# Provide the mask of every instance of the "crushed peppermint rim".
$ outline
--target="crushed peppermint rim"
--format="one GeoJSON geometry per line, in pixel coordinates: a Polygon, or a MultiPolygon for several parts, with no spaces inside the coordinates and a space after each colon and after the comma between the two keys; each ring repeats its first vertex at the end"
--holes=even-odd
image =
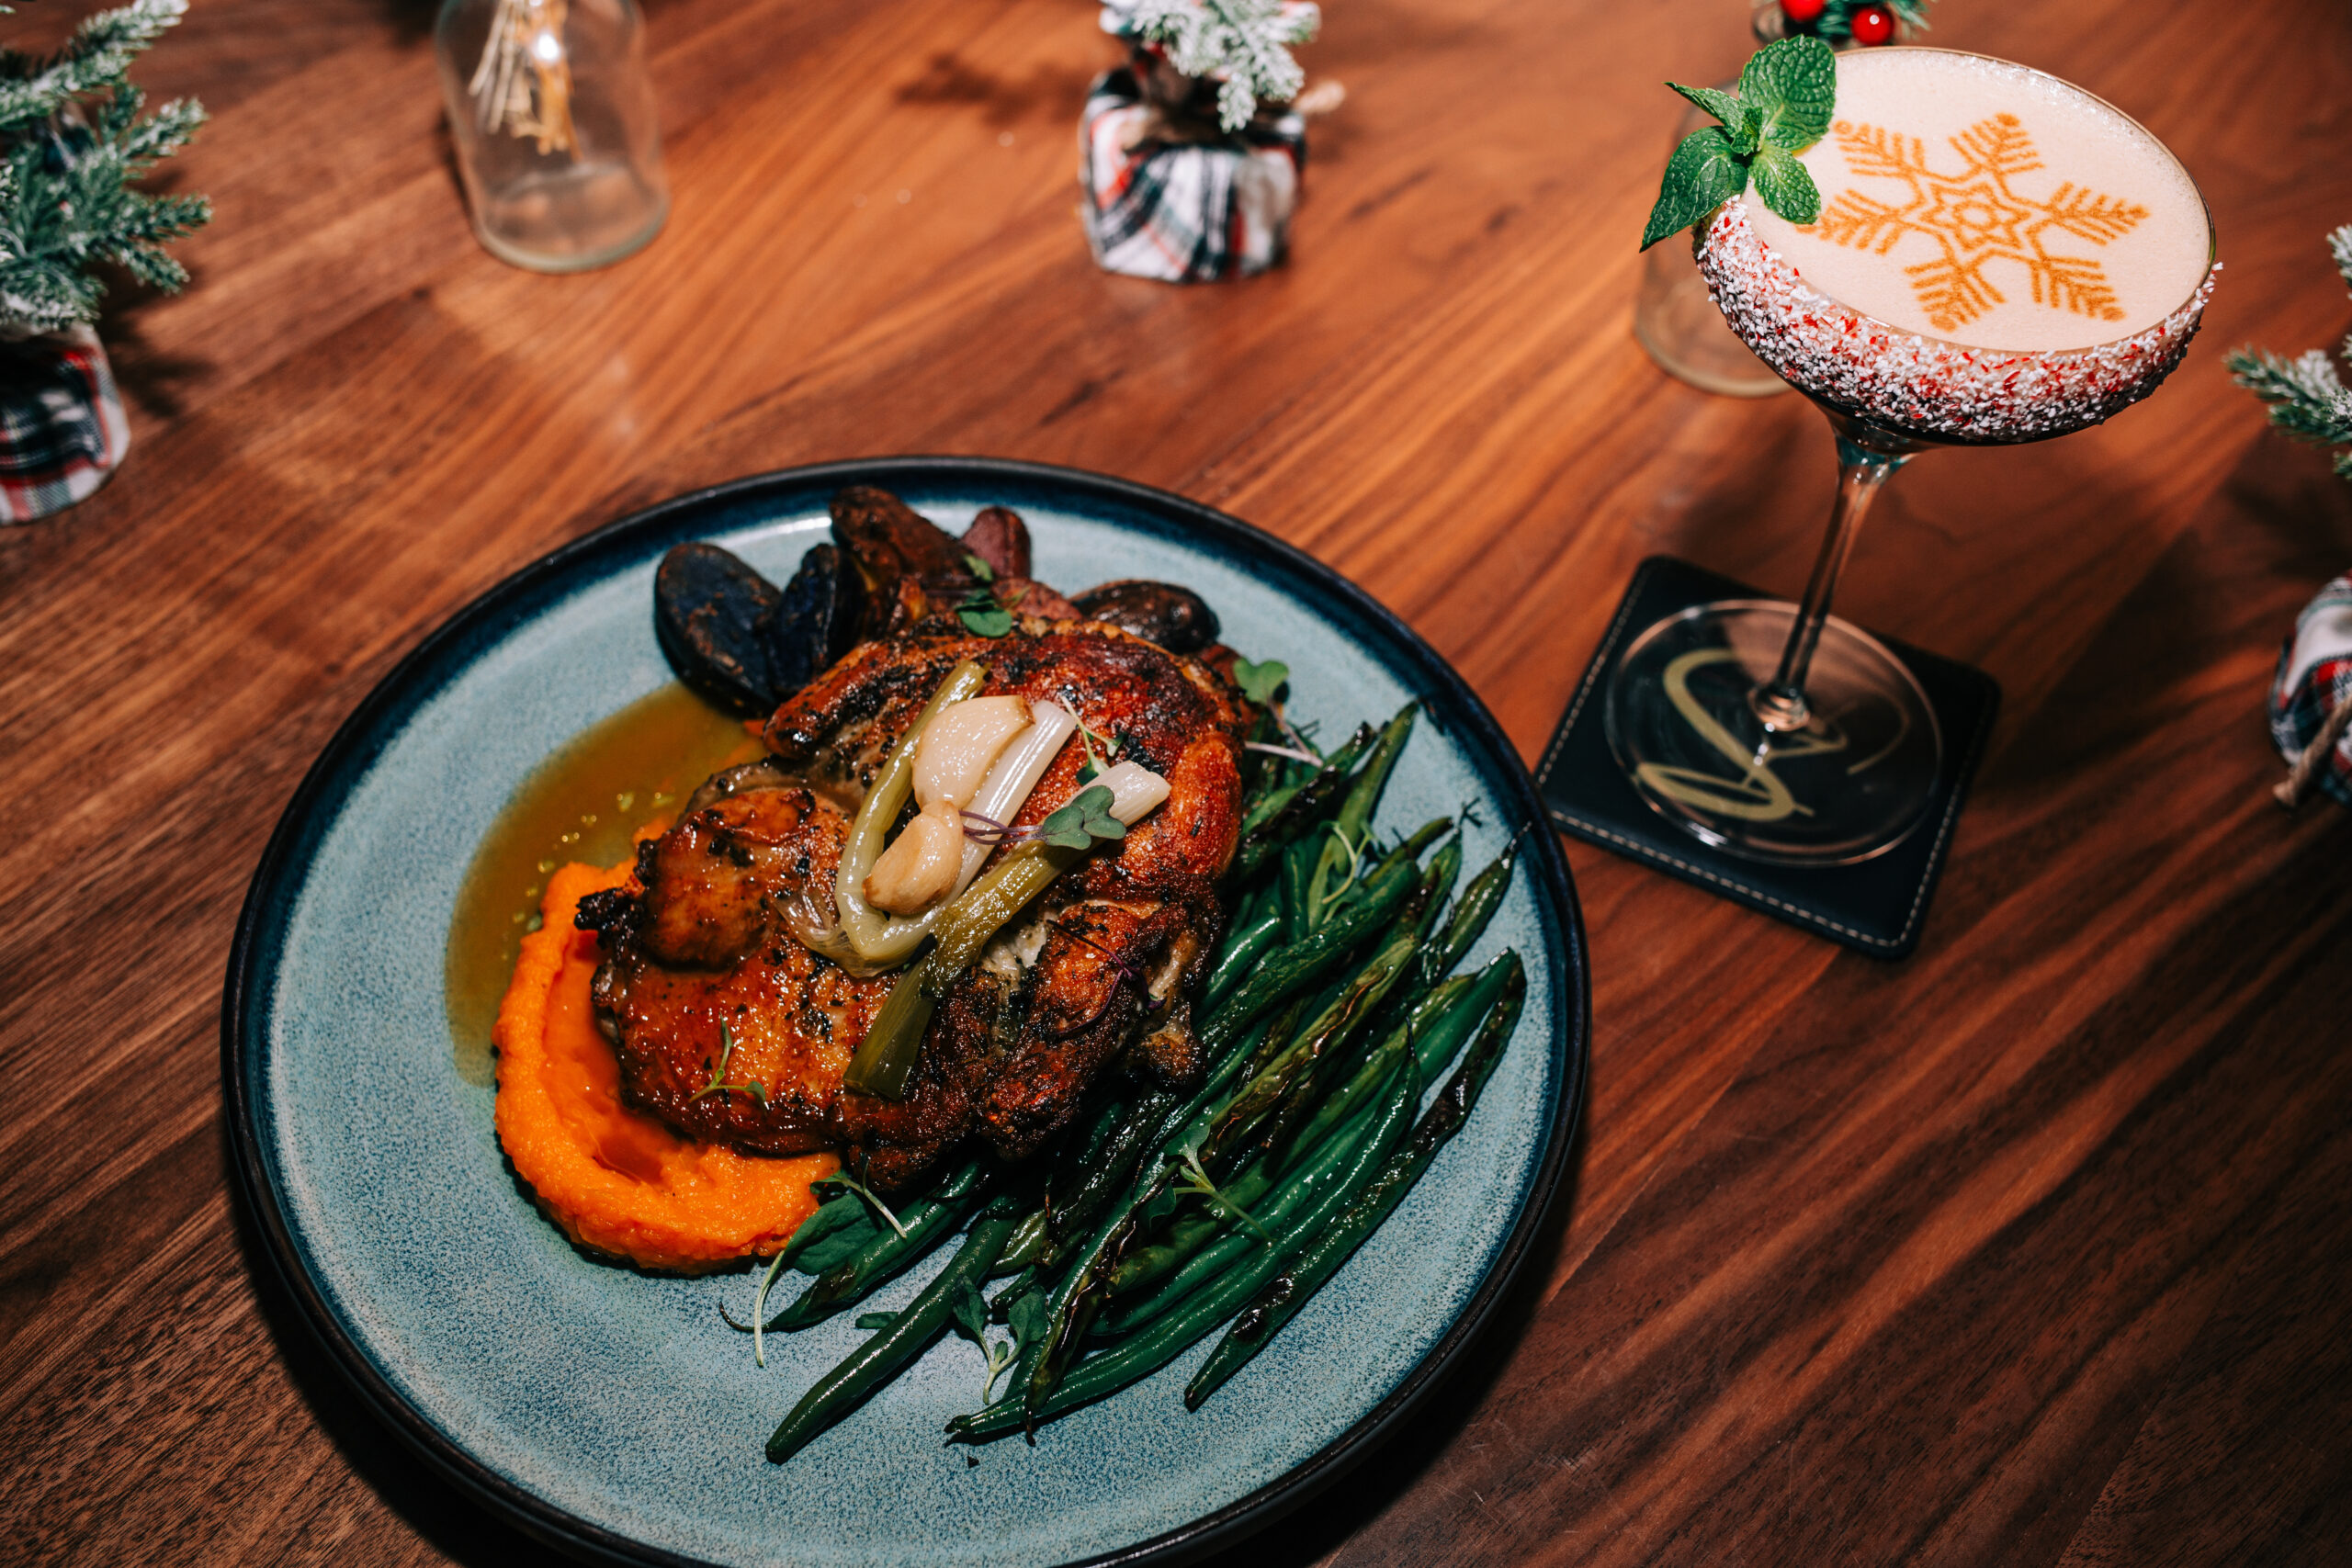
{"type": "Polygon", "coordinates": [[[2188,300],[2159,322],[2128,337],[2080,349],[2026,351],[1977,348],[1917,334],[1860,313],[1806,285],[1792,264],[1758,236],[1741,199],[1733,198],[1695,231],[1694,253],[1713,297],[1735,332],[1767,365],[1798,389],[1878,424],[1930,440],[1963,443],[2017,443],[2064,434],[2101,422],[2153,391],[2178,363],[2194,335],[2221,269],[2216,262],[2188,300]]]}

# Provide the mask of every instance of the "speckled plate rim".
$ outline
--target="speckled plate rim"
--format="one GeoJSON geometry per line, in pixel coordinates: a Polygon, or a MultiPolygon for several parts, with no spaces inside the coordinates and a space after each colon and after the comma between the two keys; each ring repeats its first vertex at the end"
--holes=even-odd
{"type": "Polygon", "coordinates": [[[1170,492],[1086,470],[1015,460],[962,457],[896,457],[837,461],[752,476],[688,493],[626,515],[517,570],[455,614],[396,665],[337,728],[283,811],[249,886],[233,940],[222,1003],[222,1078],[237,1188],[306,1326],[378,1416],[437,1471],[481,1504],[547,1543],[587,1558],[636,1564],[688,1565],[696,1562],[581,1519],[486,1466],[408,1403],[344,1327],[293,1237],[264,1149],[261,1064],[271,987],[304,868],[359,780],[422,705],[508,633],[567,592],[681,540],[722,530],[727,515],[847,485],[1045,487],[1078,498],[1091,493],[1310,586],[1384,654],[1527,828],[1522,863],[1546,939],[1544,959],[1561,1006],[1552,1047],[1560,1087],[1559,1110],[1515,1221],[1478,1286],[1431,1349],[1382,1400],[1329,1444],[1253,1492],[1171,1530],[1082,1562],[1079,1568],[1190,1562],[1237,1541],[1305,1503],[1359,1462],[1415,1410],[1472,1345],[1503,1299],[1560,1198],[1582,1114],[1589,1056],[1590,994],[1583,920],[1562,849],[1523,763],[1487,707],[1459,674],[1399,617],[1329,566],[1250,524],[1170,492]]]}

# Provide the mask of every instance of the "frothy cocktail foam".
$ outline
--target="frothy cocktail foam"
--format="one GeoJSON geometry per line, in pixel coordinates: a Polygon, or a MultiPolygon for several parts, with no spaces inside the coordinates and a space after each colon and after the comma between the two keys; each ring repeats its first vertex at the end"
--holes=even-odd
{"type": "Polygon", "coordinates": [[[2134,335],[2180,309],[2208,275],[2211,243],[2206,210],[2191,180],[2170,152],[2143,130],[2081,89],[2024,66],[1947,51],[1884,48],[1838,56],[1834,129],[1802,157],[1824,199],[1819,220],[1802,229],[1769,211],[1752,187],[1744,201],[1757,236],[1793,266],[1805,284],[1858,311],[1905,331],[1986,349],[2037,351],[2084,348],[2134,335]]]}

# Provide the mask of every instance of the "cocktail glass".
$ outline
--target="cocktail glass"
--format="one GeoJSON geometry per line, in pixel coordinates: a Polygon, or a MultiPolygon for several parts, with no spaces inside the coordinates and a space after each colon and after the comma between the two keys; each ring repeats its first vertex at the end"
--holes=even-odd
{"type": "MultiPolygon", "coordinates": [[[[1760,359],[1822,409],[1835,434],[1839,463],[1838,492],[1801,604],[1738,599],[1700,604],[1654,624],[1631,640],[1609,685],[1604,723],[1618,761],[1649,806],[1701,840],[1741,858],[1798,866],[1861,862],[1898,845],[1923,822],[1950,763],[1933,707],[1912,671],[1878,638],[1829,614],[1838,583],[1869,508],[1887,479],[1917,453],[1937,446],[2015,444],[2064,434],[2099,422],[2154,390],[2184,355],[2213,284],[2211,217],[2184,171],[2178,175],[2203,233],[2203,264],[2172,309],[2126,336],[2072,348],[1996,349],[1921,333],[1867,315],[1815,288],[1760,235],[1747,197],[1731,199],[1696,230],[1693,253],[1729,325],[1760,359]]],[[[1913,217],[1977,224],[1963,239],[1992,233],[2031,239],[2041,215],[2017,220],[2005,181],[1971,186],[1963,135],[1913,217]]],[[[2069,94],[2112,117],[2162,154],[2162,144],[2109,105],[2038,71],[1955,51],[1896,49],[1842,56],[1838,135],[1845,135],[1844,73],[1902,56],[1941,56],[1956,69],[2014,73],[2024,94],[2069,94]]],[[[2040,197],[2036,215],[2075,205],[2077,232],[2132,206],[2086,207],[2091,191],[2070,184],[2040,197]]],[[[2029,139],[2005,155],[2016,177],[2042,167],[2029,139]]],[[[1985,120],[1995,139],[2031,130],[2005,113],[1985,120]]],[[[1824,234],[1838,210],[1825,184],[1824,234]]],[[[1917,137],[1903,156],[1935,162],[1917,137]]],[[[1942,70],[1943,62],[1911,62],[1902,70],[1942,70]]],[[[2044,277],[2033,272],[2034,302],[2041,303],[2044,277]]]]}

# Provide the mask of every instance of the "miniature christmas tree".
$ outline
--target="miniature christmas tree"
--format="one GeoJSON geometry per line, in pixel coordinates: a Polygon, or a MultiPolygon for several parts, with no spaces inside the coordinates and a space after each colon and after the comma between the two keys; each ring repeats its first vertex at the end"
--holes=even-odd
{"type": "MultiPolygon", "coordinates": [[[[2293,360],[2248,348],[2228,355],[2226,362],[2236,381],[2269,406],[2269,423],[2292,437],[2337,449],[2334,462],[2337,474],[2352,479],[2352,396],[2325,351],[2314,349],[2293,360]]],[[[2348,287],[2352,287],[2352,224],[2335,230],[2327,240],[2336,264],[2348,287]]],[[[2341,352],[2352,358],[2352,336],[2347,336],[2341,352]]]]}
{"type": "Polygon", "coordinates": [[[1318,6],[1292,0],[1114,0],[1105,7],[1104,27],[1143,46],[1156,46],[1174,72],[1195,82],[1216,81],[1218,122],[1227,135],[1250,124],[1261,100],[1284,104],[1298,96],[1305,76],[1288,46],[1311,40],[1320,26],[1318,6]]]}
{"type": "Polygon", "coordinates": [[[1109,271],[1168,281],[1211,281],[1259,274],[1283,260],[1305,160],[1306,116],[1334,107],[1344,96],[1333,82],[1303,93],[1304,74],[1289,47],[1312,39],[1320,25],[1318,8],[1296,0],[1109,0],[1102,11],[1102,28],[1127,43],[1128,62],[1093,83],[1081,121],[1081,216],[1096,262],[1109,271]]]}
{"type": "MultiPolygon", "coordinates": [[[[2291,807],[2314,785],[2352,807],[2352,750],[2345,741],[2352,724],[2352,573],[2335,580],[2306,607],[2282,650],[2268,705],[2273,737],[2290,763],[2290,776],[2273,791],[2281,803],[2291,807]]],[[[2352,395],[2325,351],[2314,349],[2293,360],[2248,348],[2231,354],[2225,360],[2236,381],[2269,406],[2269,423],[2291,437],[2335,448],[2335,468],[2340,476],[2352,479],[2352,395]]],[[[2327,239],[2340,274],[2352,288],[2352,224],[2335,230],[2327,239]]],[[[2347,336],[2341,352],[2352,358],[2352,336],[2347,336]]]]}
{"type": "Polygon", "coordinates": [[[209,220],[210,204],[201,197],[150,197],[130,188],[154,163],[182,148],[206,116],[198,104],[180,99],[142,118],[143,97],[126,79],[130,63],[185,13],[187,0],[134,0],[131,4],[89,17],[56,54],[44,58],[0,48],[0,336],[20,339],[95,321],[104,285],[93,271],[100,263],[117,264],[143,284],[175,291],[187,280],[186,271],[162,246],[209,220]]]}

